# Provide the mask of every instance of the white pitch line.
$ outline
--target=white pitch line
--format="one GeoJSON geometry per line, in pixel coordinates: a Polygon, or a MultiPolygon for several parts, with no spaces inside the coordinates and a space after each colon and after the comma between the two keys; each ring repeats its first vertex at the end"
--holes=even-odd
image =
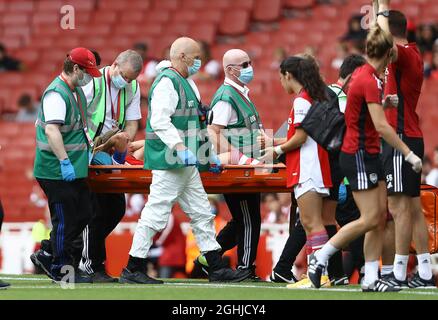
{"type": "Polygon", "coordinates": [[[3,280],[8,280],[25,281],[51,281],[50,279],[46,278],[47,279],[41,278],[32,278],[14,277],[6,277],[0,276],[0,279],[3,280]]]}
{"type": "MultiPolygon", "coordinates": [[[[288,290],[297,291],[307,290],[311,291],[338,292],[361,292],[361,289],[357,288],[346,289],[340,288],[323,288],[317,289],[313,288],[305,289],[291,289],[284,287],[263,286],[247,285],[225,284],[179,283],[167,283],[163,285],[128,285],[130,286],[122,285],[78,285],[75,289],[155,289],[164,288],[187,289],[191,287],[216,288],[240,288],[251,289],[255,288],[260,289],[288,290]]],[[[58,289],[61,287],[54,284],[50,286],[27,286],[25,285],[11,286],[10,289],[58,289]]],[[[399,294],[408,295],[421,295],[438,296],[438,292],[424,291],[409,291],[403,290],[397,293],[399,294]]]]}

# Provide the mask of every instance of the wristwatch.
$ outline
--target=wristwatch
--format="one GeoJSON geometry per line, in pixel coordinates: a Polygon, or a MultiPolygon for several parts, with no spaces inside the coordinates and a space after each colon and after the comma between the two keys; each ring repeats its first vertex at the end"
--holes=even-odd
{"type": "Polygon", "coordinates": [[[377,12],[377,16],[381,15],[387,18],[389,17],[389,10],[385,10],[383,11],[382,11],[378,13],[377,12]]]}

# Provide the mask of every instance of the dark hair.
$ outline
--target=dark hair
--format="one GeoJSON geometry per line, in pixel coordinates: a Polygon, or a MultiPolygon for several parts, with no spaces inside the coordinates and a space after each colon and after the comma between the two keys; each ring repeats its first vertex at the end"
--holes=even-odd
{"type": "Polygon", "coordinates": [[[340,68],[339,77],[340,78],[344,79],[348,77],[348,75],[352,74],[357,68],[365,64],[366,60],[363,56],[355,54],[351,54],[345,58],[340,68]]]}
{"type": "Polygon", "coordinates": [[[307,55],[302,57],[296,56],[292,56],[287,58],[281,63],[280,68],[280,72],[284,75],[288,72],[302,85],[304,89],[310,96],[314,100],[318,101],[322,101],[327,100],[326,89],[326,85],[322,79],[320,74],[318,65],[313,57],[307,55]]]}
{"type": "MultiPolygon", "coordinates": [[[[72,61],[68,56],[64,61],[63,70],[66,74],[71,74],[73,71],[75,65],[78,65],[72,61]]],[[[82,70],[84,70],[84,68],[79,65],[77,66],[82,70]]]]}
{"type": "Polygon", "coordinates": [[[27,106],[31,104],[32,100],[31,96],[29,94],[25,93],[20,96],[18,100],[18,104],[20,107],[27,106]]]}
{"type": "Polygon", "coordinates": [[[211,53],[209,44],[206,41],[202,40],[198,41],[198,42],[200,45],[202,51],[203,51],[206,61],[209,61],[211,58],[211,53]]]}
{"type": "Polygon", "coordinates": [[[407,35],[407,21],[406,17],[402,12],[395,10],[390,10],[389,13],[388,22],[390,31],[393,36],[400,38],[405,38],[407,35]]]}
{"type": "Polygon", "coordinates": [[[384,58],[393,47],[393,39],[392,35],[385,31],[376,23],[371,29],[367,37],[366,46],[366,53],[369,58],[374,59],[380,59],[384,58]]]}
{"type": "Polygon", "coordinates": [[[148,49],[148,45],[146,43],[138,42],[140,43],[136,43],[133,45],[133,49],[136,50],[140,50],[147,51],[148,49]]]}
{"type": "Polygon", "coordinates": [[[1,43],[0,44],[0,52],[6,53],[6,49],[4,45],[1,43]]]}
{"type": "Polygon", "coordinates": [[[96,62],[96,66],[100,66],[101,62],[101,58],[99,53],[95,50],[90,50],[93,54],[95,58],[96,62]]]}

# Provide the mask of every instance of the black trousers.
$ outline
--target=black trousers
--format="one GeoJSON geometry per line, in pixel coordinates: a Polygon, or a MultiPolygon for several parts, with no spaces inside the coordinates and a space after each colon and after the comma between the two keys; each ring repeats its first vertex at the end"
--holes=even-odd
{"type": "Polygon", "coordinates": [[[81,269],[83,269],[90,274],[104,270],[104,263],[106,259],[106,248],[105,241],[107,237],[115,228],[122,219],[125,213],[126,205],[125,194],[114,194],[92,193],[93,212],[93,216],[90,222],[85,228],[82,234],[82,241],[77,241],[75,245],[77,253],[80,248],[82,257],[81,264],[81,269]]]}
{"type": "Polygon", "coordinates": [[[60,269],[65,265],[70,265],[74,266],[73,250],[72,243],[81,233],[89,222],[92,216],[92,208],[90,191],[85,179],[79,179],[69,182],[59,180],[37,179],[37,180],[48,199],[52,225],[53,227],[50,236],[51,251],[53,258],[52,272],[55,274],[60,274],[60,269]]]}
{"type": "Polygon", "coordinates": [[[238,269],[247,269],[253,267],[256,258],[257,250],[260,234],[261,221],[260,210],[260,193],[249,193],[247,194],[224,194],[225,199],[232,216],[232,218],[225,227],[221,230],[217,236],[217,240],[222,248],[222,254],[237,245],[238,265],[238,269]]]}
{"type": "Polygon", "coordinates": [[[1,230],[2,225],[4,218],[4,212],[1,201],[0,202],[0,232],[1,230]]]}

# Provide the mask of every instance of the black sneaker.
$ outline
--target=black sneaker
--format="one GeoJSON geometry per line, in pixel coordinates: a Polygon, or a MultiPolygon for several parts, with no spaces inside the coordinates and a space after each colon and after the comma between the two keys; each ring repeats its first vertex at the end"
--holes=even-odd
{"type": "MultiPolygon", "coordinates": [[[[249,277],[246,279],[245,279],[246,281],[257,282],[264,282],[264,280],[258,276],[257,277],[256,270],[256,266],[253,266],[248,269],[251,273],[249,277]]],[[[243,268],[242,268],[238,268],[238,270],[247,270],[243,268]]]]}
{"type": "Polygon", "coordinates": [[[0,281],[0,290],[3,290],[8,288],[9,286],[10,288],[10,284],[5,282],[1,280],[0,281]]]}
{"type": "Polygon", "coordinates": [[[402,289],[407,289],[409,288],[407,280],[402,281],[397,279],[394,274],[392,271],[391,273],[383,276],[380,278],[386,282],[390,283],[392,286],[401,288],[402,289]]]}
{"type": "Polygon", "coordinates": [[[110,276],[104,270],[100,271],[97,271],[89,276],[91,277],[93,283],[111,283],[118,282],[118,279],[110,276]]]}
{"type": "Polygon", "coordinates": [[[418,271],[408,283],[409,288],[420,289],[436,289],[435,277],[432,274],[432,278],[429,280],[422,279],[419,275],[418,271]]]}
{"type": "Polygon", "coordinates": [[[155,279],[148,276],[145,272],[137,271],[132,272],[126,268],[124,268],[120,277],[119,282],[119,283],[124,284],[161,284],[165,283],[161,280],[155,279]]]}
{"type": "MultiPolygon", "coordinates": [[[[91,276],[86,273],[79,270],[76,270],[74,275],[73,282],[73,283],[78,284],[83,284],[88,283],[88,284],[92,283],[92,279],[91,276]]],[[[66,276],[56,276],[58,277],[54,277],[52,282],[55,283],[60,284],[64,282],[67,283],[71,283],[70,281],[70,277],[66,276]]]]}
{"type": "Polygon", "coordinates": [[[193,261],[195,265],[199,267],[208,277],[209,274],[209,267],[206,258],[202,255],[200,255],[193,261]]]}
{"type": "Polygon", "coordinates": [[[209,275],[209,281],[212,282],[240,282],[251,277],[251,271],[247,269],[245,270],[233,270],[230,268],[221,268],[221,269],[214,271],[210,272],[209,275]]]}
{"type": "Polygon", "coordinates": [[[369,285],[362,285],[362,292],[397,292],[402,290],[401,287],[395,286],[392,284],[382,279],[378,279],[373,283],[369,285]]]}
{"type": "Polygon", "coordinates": [[[50,255],[45,254],[44,250],[41,249],[35,252],[36,253],[31,254],[30,259],[35,266],[36,267],[42,269],[47,276],[54,281],[55,277],[51,272],[52,260],[52,256],[50,255]]]}
{"type": "Polygon", "coordinates": [[[319,264],[313,252],[309,257],[308,273],[308,277],[312,284],[315,288],[320,288],[321,286],[321,276],[326,266],[319,264]]]}
{"type": "Polygon", "coordinates": [[[330,278],[330,282],[331,286],[342,286],[349,285],[349,280],[347,276],[343,276],[345,277],[335,277],[331,279],[330,278]]]}
{"type": "Polygon", "coordinates": [[[291,271],[289,274],[282,274],[273,270],[270,276],[270,280],[271,282],[280,283],[285,283],[292,284],[297,282],[298,281],[295,277],[291,271]]]}

